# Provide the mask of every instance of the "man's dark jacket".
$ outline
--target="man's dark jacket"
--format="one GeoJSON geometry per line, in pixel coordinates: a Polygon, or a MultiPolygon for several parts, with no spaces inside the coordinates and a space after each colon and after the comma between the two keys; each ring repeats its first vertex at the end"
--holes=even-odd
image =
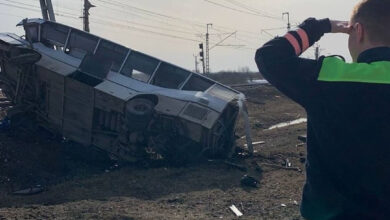
{"type": "Polygon", "coordinates": [[[308,116],[307,147],[308,154],[306,166],[307,178],[302,198],[301,213],[305,218],[314,220],[329,219],[390,219],[390,47],[380,47],[367,50],[360,54],[357,63],[346,63],[339,57],[322,57],[318,60],[298,58],[302,52],[317,41],[326,33],[331,32],[331,25],[329,19],[318,20],[310,18],[298,27],[302,30],[290,31],[285,37],[278,37],[268,42],[257,51],[255,60],[260,71],[267,80],[282,92],[305,108],[308,116]]]}

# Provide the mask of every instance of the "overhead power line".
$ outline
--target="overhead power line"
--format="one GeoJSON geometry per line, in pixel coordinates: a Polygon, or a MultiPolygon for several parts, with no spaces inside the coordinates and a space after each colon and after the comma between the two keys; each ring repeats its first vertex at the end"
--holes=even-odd
{"type": "Polygon", "coordinates": [[[187,34],[195,36],[200,35],[200,33],[194,32],[192,32],[186,29],[182,29],[181,26],[177,26],[169,24],[168,25],[168,26],[177,27],[179,28],[174,28],[164,27],[156,25],[152,25],[144,23],[137,22],[128,20],[129,19],[119,19],[111,16],[103,15],[97,15],[93,14],[92,16],[101,18],[103,17],[116,22],[121,22],[123,23],[137,25],[141,26],[146,27],[163,30],[164,31],[179,33],[183,34],[187,34]]]}
{"type": "MultiPolygon", "coordinates": [[[[22,2],[11,0],[2,0],[8,2],[15,4],[15,3],[18,4],[31,7],[35,8],[40,9],[40,7],[36,5],[33,5],[22,2]]],[[[39,4],[39,1],[34,1],[38,4],[39,4]]]]}
{"type": "Polygon", "coordinates": [[[247,10],[242,10],[238,8],[234,8],[221,3],[216,2],[209,0],[204,0],[204,1],[209,3],[223,8],[228,9],[245,14],[251,15],[254,16],[263,17],[277,20],[281,20],[283,19],[279,18],[267,15],[257,12],[255,12],[247,10]]]}
{"type": "Polygon", "coordinates": [[[91,18],[91,22],[92,20],[95,24],[96,23],[103,25],[106,25],[110,27],[117,27],[126,28],[130,30],[133,30],[148,33],[163,36],[178,39],[195,42],[200,42],[200,40],[198,40],[190,38],[180,36],[169,34],[159,32],[145,29],[128,25],[120,24],[114,22],[110,22],[99,19],[93,18],[91,18]]]}
{"type": "MultiPolygon", "coordinates": [[[[124,27],[130,30],[142,32],[161,36],[189,41],[194,42],[199,42],[199,40],[184,37],[173,35],[168,34],[154,31],[144,29],[127,25],[123,25],[112,22],[111,23],[103,20],[96,19],[92,19],[92,23],[96,23],[101,25],[105,25],[111,27],[115,26],[118,27],[124,27]]],[[[14,5],[6,3],[1,3],[0,1],[0,5],[3,5],[16,8],[23,9],[36,12],[40,12],[40,10],[39,9],[31,8],[23,6],[14,5]]],[[[79,18],[61,14],[56,14],[62,17],[65,17],[74,19],[79,20],[79,18]]]]}
{"type": "MultiPolygon", "coordinates": [[[[33,5],[17,1],[12,0],[2,0],[10,3],[2,3],[2,5],[4,5],[16,8],[28,10],[32,11],[36,11],[41,12],[41,8],[36,5],[33,5]],[[11,3],[13,4],[8,4],[11,3]],[[16,4],[18,5],[15,5],[16,4]]],[[[65,12],[61,13],[55,13],[55,15],[59,15],[60,16],[74,19],[78,17],[78,15],[77,14],[73,14],[65,12]]],[[[38,1],[35,2],[39,3],[38,1]]]]}
{"type": "Polygon", "coordinates": [[[220,44],[227,40],[229,38],[237,33],[238,32],[234,32],[232,33],[220,41],[216,43],[216,44],[211,47],[210,46],[210,50],[218,46],[220,46],[220,44]]]}
{"type": "MultiPolygon", "coordinates": [[[[188,24],[185,26],[180,25],[169,22],[164,18],[164,20],[162,17],[136,10],[132,9],[128,9],[111,3],[111,2],[104,1],[99,1],[100,3],[97,4],[97,5],[101,7],[101,8],[108,9],[117,13],[121,13],[127,16],[132,15],[130,16],[135,16],[141,19],[151,21],[155,23],[157,22],[171,27],[177,28],[184,31],[195,31],[193,27],[189,27],[187,26],[188,24]],[[99,4],[102,3],[104,4],[102,5],[99,4]]],[[[199,30],[197,33],[200,34],[199,30]]],[[[175,21],[173,22],[177,22],[179,21],[175,21]]]]}
{"type": "Polygon", "coordinates": [[[0,11],[0,15],[12,16],[20,18],[25,18],[22,16],[18,15],[9,13],[1,12],[0,11]]]}
{"type": "MultiPolygon", "coordinates": [[[[140,16],[139,14],[143,14],[143,18],[148,19],[153,19],[153,21],[161,22],[170,26],[177,27],[181,29],[184,26],[180,26],[170,23],[163,22],[167,19],[176,22],[188,24],[192,25],[194,24],[197,26],[201,23],[197,22],[193,22],[186,19],[185,20],[171,16],[153,12],[148,10],[142,9],[142,11],[137,10],[135,13],[140,13],[138,14],[134,14],[134,9],[130,8],[130,10],[124,10],[124,7],[133,7],[123,3],[112,2],[108,2],[104,0],[97,0],[105,4],[116,7],[121,7],[119,8],[113,8],[105,6],[104,8],[109,8],[110,10],[114,10],[126,14],[130,14],[140,16]],[[144,11],[148,11],[148,13],[144,13],[144,11]],[[151,17],[144,17],[149,16],[151,17]]],[[[260,33],[257,33],[244,30],[238,30],[238,33],[246,38],[259,39],[260,33]]],[[[171,31],[179,33],[191,34],[195,35],[193,33],[186,31],[172,30],[158,26],[154,26],[155,28],[160,29],[166,29],[167,31],[171,31]]],[[[221,30],[221,32],[227,32],[231,33],[231,31],[227,29],[227,27],[220,26],[216,26],[215,30],[221,30]]],[[[204,37],[204,34],[199,33],[194,36],[200,37],[204,37]]],[[[130,23],[135,24],[133,21],[121,20],[121,21],[130,23]]],[[[151,25],[143,25],[148,27],[151,25]]],[[[195,30],[192,27],[191,30],[195,30]]]]}
{"type": "MultiPolygon", "coordinates": [[[[197,27],[202,28],[207,24],[205,23],[191,20],[173,16],[145,9],[138,7],[131,6],[131,5],[120,2],[113,0],[109,1],[105,0],[95,0],[118,8],[114,9],[110,8],[114,10],[120,11],[123,13],[130,14],[137,13],[149,16],[154,18],[158,18],[158,20],[153,20],[158,22],[162,22],[161,18],[162,19],[167,19],[176,22],[193,26],[187,28],[188,29],[193,31],[194,30],[194,26],[197,27]],[[123,9],[126,8],[126,10],[123,9]]],[[[227,27],[219,25],[215,25],[214,29],[215,28],[225,29],[224,32],[230,32],[235,31],[229,27],[227,27]]],[[[239,29],[236,31],[241,32],[251,34],[256,36],[259,34],[250,31],[244,30],[239,30],[239,29]]],[[[184,26],[180,26],[178,27],[182,27],[184,26]]]]}
{"type": "MultiPolygon", "coordinates": [[[[161,26],[145,24],[127,20],[128,19],[118,19],[105,15],[100,15],[92,14],[91,19],[91,23],[105,26],[111,28],[124,28],[128,31],[134,31],[152,35],[193,42],[199,42],[201,41],[196,39],[196,34],[189,31],[179,30],[184,27],[177,25],[178,28],[166,28],[161,26]],[[192,37],[181,36],[173,33],[180,33],[186,35],[191,35],[195,37],[192,37]],[[153,31],[146,28],[154,29],[153,31]],[[105,19],[98,19],[103,18],[105,19]]],[[[163,22],[168,20],[189,25],[197,25],[202,23],[171,16],[166,16],[162,14],[139,8],[126,11],[121,7],[122,13],[127,14],[137,12],[140,17],[142,13],[145,19],[147,15],[154,20],[159,20],[163,22]]],[[[12,7],[36,12],[40,12],[39,7],[22,2],[7,0],[3,0],[14,4],[0,3],[0,4],[12,7]]],[[[80,21],[80,15],[72,9],[67,8],[68,12],[60,11],[63,13],[56,13],[57,16],[68,18],[75,20],[80,21]]],[[[235,33],[244,36],[247,38],[260,39],[253,36],[258,36],[261,34],[245,30],[240,30],[235,33]]],[[[225,33],[229,31],[231,33],[228,27],[216,26],[213,30],[220,30],[225,33]]],[[[236,37],[235,39],[239,41],[245,42],[245,44],[255,45],[258,46],[258,43],[250,42],[236,37]]],[[[224,44],[224,46],[232,46],[232,49],[238,49],[239,45],[242,49],[244,45],[224,44]]],[[[116,8],[119,7],[118,1],[112,1],[113,3],[117,3],[116,8]]],[[[108,2],[105,4],[110,4],[110,2],[103,0],[99,0],[102,2],[108,2]]],[[[177,24],[170,23],[169,25],[175,26],[177,24]]],[[[34,1],[38,3],[40,1],[36,0],[34,1]]],[[[215,44],[215,42],[211,42],[209,43],[215,44]]],[[[121,3],[124,5],[129,5],[121,3]]]]}
{"type": "MultiPolygon", "coordinates": [[[[131,23],[131,24],[143,26],[158,29],[165,31],[174,32],[185,34],[190,34],[194,36],[196,36],[196,34],[201,34],[198,32],[191,32],[188,30],[194,31],[193,28],[185,28],[185,27],[172,24],[169,24],[165,22],[163,22],[164,24],[178,28],[179,29],[170,28],[166,28],[159,26],[146,24],[144,23],[138,23],[133,21],[121,19],[116,18],[105,15],[98,14],[100,15],[96,16],[100,18],[102,17],[115,21],[121,21],[127,23],[131,23]]],[[[32,7],[39,9],[41,9],[39,7],[21,2],[8,0],[4,0],[4,1],[8,1],[14,3],[21,4],[25,6],[32,7]]],[[[105,6],[102,8],[108,8],[108,9],[117,11],[121,12],[125,14],[131,14],[137,16],[141,16],[136,14],[132,14],[129,10],[126,11],[118,9],[109,8],[105,6]]],[[[61,14],[65,14],[69,16],[73,16],[77,17],[80,15],[74,14],[75,13],[79,13],[74,11],[75,10],[68,8],[64,8],[70,11],[74,12],[72,15],[72,13],[64,12],[61,14]]],[[[32,0],[30,1],[38,2],[38,0],[32,0]]],[[[159,20],[152,20],[155,21],[161,21],[161,19],[159,20]]],[[[56,15],[61,13],[55,13],[56,15]]],[[[123,7],[120,8],[123,9],[123,7]]]]}
{"type": "MultiPolygon", "coordinates": [[[[124,27],[131,30],[138,31],[146,33],[154,34],[167,37],[184,40],[195,42],[199,42],[199,40],[179,36],[150,30],[145,29],[133,26],[122,24],[115,22],[110,22],[105,20],[93,18],[92,17],[93,23],[97,23],[101,25],[111,26],[113,25],[119,27],[124,27]]],[[[0,3],[0,4],[12,7],[17,8],[28,10],[36,12],[40,12],[39,7],[33,5],[17,2],[13,2],[15,3],[23,5],[25,6],[22,6],[14,5],[6,3],[0,3]]],[[[71,18],[74,19],[79,20],[79,19],[78,15],[72,14],[60,14],[56,13],[56,15],[63,17],[71,18]]],[[[154,28],[157,26],[148,26],[154,28]]],[[[7,1],[12,2],[8,0],[3,0],[3,1],[7,1]]],[[[145,24],[141,24],[137,23],[140,25],[144,25],[145,24]]],[[[190,33],[194,35],[196,34],[194,33],[190,33]]],[[[131,22],[134,23],[136,22],[131,22]]]]}
{"type": "Polygon", "coordinates": [[[238,12],[247,14],[252,15],[258,16],[258,14],[246,11],[231,7],[224,5],[220,3],[214,2],[210,0],[203,0],[211,4],[213,4],[217,6],[232,10],[238,12]]]}
{"type": "Polygon", "coordinates": [[[188,24],[197,25],[203,27],[204,24],[199,22],[196,22],[181,18],[168,15],[153,11],[129,5],[130,4],[126,4],[113,0],[108,1],[104,0],[96,0],[104,3],[114,5],[118,7],[124,7],[130,9],[148,14],[152,16],[156,16],[160,18],[165,18],[178,21],[184,22],[188,24]]]}
{"type": "Polygon", "coordinates": [[[281,18],[277,16],[268,14],[267,12],[263,12],[257,9],[255,9],[252,7],[241,2],[239,2],[235,0],[224,0],[238,7],[242,8],[251,12],[259,15],[263,17],[271,18],[272,19],[281,20],[281,18]]]}
{"type": "MultiPolygon", "coordinates": [[[[134,15],[138,17],[142,17],[143,19],[152,20],[155,22],[163,23],[163,24],[175,27],[182,29],[192,30],[193,32],[195,27],[204,27],[205,23],[194,21],[160,13],[149,10],[144,9],[120,2],[112,0],[113,1],[101,0],[95,0],[106,5],[104,8],[109,8],[110,10],[114,10],[121,13],[134,15]],[[188,25],[190,25],[193,27],[184,27],[180,25],[176,24],[168,23],[167,20],[171,20],[170,21],[188,25]],[[108,7],[108,5],[116,8],[108,7]]],[[[252,38],[259,35],[259,33],[257,33],[245,30],[238,30],[237,31],[248,36],[252,38]]],[[[231,33],[233,31],[230,27],[226,27],[218,25],[215,25],[215,28],[224,29],[223,31],[231,33]]],[[[201,34],[200,31],[197,31],[199,36],[201,34]]]]}

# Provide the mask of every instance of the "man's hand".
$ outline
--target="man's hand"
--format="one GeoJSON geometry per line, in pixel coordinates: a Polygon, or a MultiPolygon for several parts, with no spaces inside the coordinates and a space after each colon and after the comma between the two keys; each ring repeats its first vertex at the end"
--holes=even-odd
{"type": "Polygon", "coordinates": [[[349,34],[352,29],[352,25],[351,27],[348,21],[341,21],[331,20],[331,33],[342,33],[349,34]]]}

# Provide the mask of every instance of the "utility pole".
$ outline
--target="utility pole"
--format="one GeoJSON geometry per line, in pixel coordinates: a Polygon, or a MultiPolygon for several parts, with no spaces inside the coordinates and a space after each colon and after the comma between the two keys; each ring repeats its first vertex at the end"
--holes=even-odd
{"type": "Polygon", "coordinates": [[[40,4],[42,13],[42,17],[44,20],[51,21],[56,21],[54,12],[53,7],[51,0],[40,0],[40,4]]]}
{"type": "Polygon", "coordinates": [[[89,21],[89,10],[93,7],[97,7],[93,5],[88,1],[90,0],[84,0],[84,4],[83,15],[81,18],[83,18],[83,30],[87,32],[90,32],[89,21]]]}
{"type": "Polygon", "coordinates": [[[291,27],[290,20],[290,16],[289,12],[286,12],[282,13],[283,18],[285,14],[286,15],[287,15],[288,22],[287,25],[287,30],[290,31],[291,27]]]}
{"type": "Polygon", "coordinates": [[[200,54],[199,52],[201,63],[202,61],[203,70],[203,74],[207,73],[206,72],[205,60],[204,53],[204,47],[203,43],[201,43],[199,44],[200,54]]]}
{"type": "Polygon", "coordinates": [[[205,72],[208,73],[210,72],[210,56],[209,51],[210,53],[209,42],[209,25],[211,28],[212,24],[210,23],[208,24],[207,25],[206,41],[206,63],[205,72]]]}
{"type": "Polygon", "coordinates": [[[197,55],[193,55],[195,59],[195,72],[198,73],[199,73],[198,64],[199,63],[198,60],[198,56],[197,55]]]}

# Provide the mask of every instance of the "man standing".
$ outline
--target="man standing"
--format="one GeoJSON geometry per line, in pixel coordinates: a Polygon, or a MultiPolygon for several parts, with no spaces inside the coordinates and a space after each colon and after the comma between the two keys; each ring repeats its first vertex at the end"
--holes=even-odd
{"type": "Polygon", "coordinates": [[[278,37],[270,41],[258,50],[255,59],[260,71],[269,82],[306,109],[308,117],[307,149],[308,153],[306,166],[307,178],[302,197],[301,213],[305,218],[317,220],[328,219],[390,219],[390,25],[390,0],[363,0],[354,9],[350,22],[332,21],[328,19],[317,20],[311,17],[302,23],[297,30],[288,32],[284,37],[278,37]],[[349,35],[349,49],[354,63],[347,63],[338,56],[322,57],[318,60],[305,59],[297,57],[320,39],[326,33],[344,33],[349,35]]]}

